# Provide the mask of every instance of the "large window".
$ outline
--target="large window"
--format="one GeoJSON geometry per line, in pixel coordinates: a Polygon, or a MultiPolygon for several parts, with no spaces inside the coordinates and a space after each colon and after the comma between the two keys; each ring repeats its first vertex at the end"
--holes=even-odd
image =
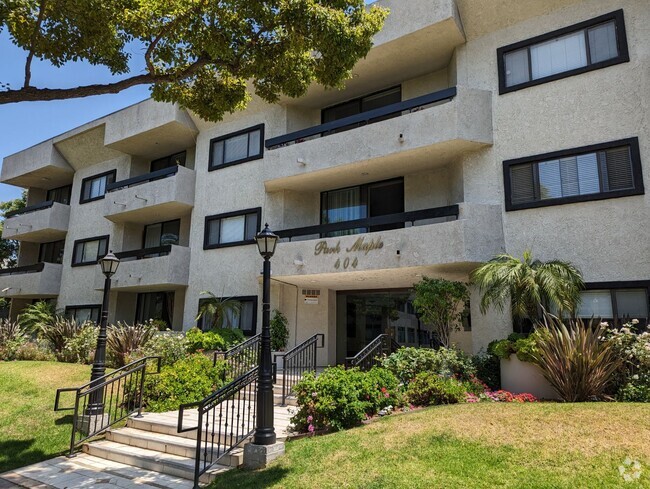
{"type": "MultiPolygon", "coordinates": [[[[326,123],[331,122],[396,103],[402,102],[401,85],[366,96],[347,101],[341,104],[323,109],[321,115],[322,123],[326,123]]],[[[330,132],[331,133],[342,132],[359,126],[359,122],[330,132]]],[[[393,117],[399,116],[399,114],[393,114],[391,115],[373,119],[369,122],[376,122],[393,117]]]]}
{"type": "Polygon", "coordinates": [[[210,171],[236,164],[242,163],[258,159],[263,157],[264,125],[263,124],[221,137],[213,139],[210,144],[210,158],[209,169],[210,171]]]}
{"type": "Polygon", "coordinates": [[[166,245],[178,245],[180,232],[180,219],[151,224],[144,226],[143,248],[153,248],[166,245]]]}
{"type": "Polygon", "coordinates": [[[68,319],[73,319],[78,322],[82,323],[86,321],[91,321],[97,323],[99,322],[100,311],[101,309],[101,305],[76,305],[74,306],[67,306],[65,309],[65,314],[68,319]]]}
{"type": "Polygon", "coordinates": [[[82,182],[80,203],[85,203],[104,198],[107,185],[115,182],[116,175],[116,171],[114,170],[108,172],[83,179],[82,182]]]}
{"type": "Polygon", "coordinates": [[[49,190],[47,193],[46,201],[51,201],[63,204],[68,205],[70,204],[71,192],[71,185],[66,185],[68,186],[64,186],[49,190]]]}
{"type": "MultiPolygon", "coordinates": [[[[222,298],[224,300],[231,300],[236,301],[240,304],[239,312],[229,312],[226,317],[222,318],[217,326],[221,328],[241,329],[246,336],[252,336],[256,334],[257,316],[257,306],[258,300],[257,296],[243,296],[237,297],[222,298]]],[[[206,314],[199,319],[197,326],[203,330],[208,330],[212,328],[214,321],[211,315],[206,314]]],[[[199,299],[199,309],[204,302],[209,299],[199,299]]]]}
{"type": "Polygon", "coordinates": [[[631,282],[629,283],[612,283],[588,284],[587,290],[581,292],[581,303],[577,312],[577,316],[585,319],[598,318],[607,321],[616,326],[620,326],[624,323],[634,319],[638,319],[642,328],[648,323],[649,296],[648,291],[650,283],[644,282],[631,282]]]}
{"type": "MultiPolygon", "coordinates": [[[[404,191],[403,178],[369,184],[328,191],[321,193],[321,224],[337,223],[404,212],[404,191]]],[[[330,237],[393,229],[403,227],[402,223],[388,225],[374,226],[367,228],[359,228],[329,233],[325,237],[330,237]]]]}
{"type": "Polygon", "coordinates": [[[174,292],[153,292],[149,293],[139,293],[137,296],[136,315],[135,319],[136,323],[143,323],[151,319],[155,320],[162,321],[166,324],[168,328],[171,328],[173,316],[174,298],[174,292]]]}
{"type": "Polygon", "coordinates": [[[108,250],[108,242],[109,236],[101,236],[75,241],[74,245],[72,262],[72,266],[92,265],[97,264],[98,259],[106,255],[108,250]]]}
{"type": "Polygon", "coordinates": [[[254,208],[245,210],[206,217],[205,224],[204,249],[208,249],[249,244],[254,243],[254,238],[260,229],[261,208],[254,208]]]}
{"type": "Polygon", "coordinates": [[[151,161],[150,166],[150,172],[153,172],[167,168],[177,166],[185,166],[186,160],[186,152],[184,151],[172,155],[161,158],[151,161]]]}
{"type": "Polygon", "coordinates": [[[499,81],[501,94],[554,80],[624,62],[629,61],[623,11],[619,10],[569,27],[498,49],[499,81]]]}
{"type": "Polygon", "coordinates": [[[504,174],[506,205],[508,211],[527,208],[636,195],[644,193],[638,142],[637,138],[630,139],[513,160],[504,161],[504,174]]]}
{"type": "Polygon", "coordinates": [[[59,240],[61,241],[50,242],[41,244],[39,250],[39,262],[44,262],[61,264],[63,259],[64,248],[65,240],[59,240]]]}

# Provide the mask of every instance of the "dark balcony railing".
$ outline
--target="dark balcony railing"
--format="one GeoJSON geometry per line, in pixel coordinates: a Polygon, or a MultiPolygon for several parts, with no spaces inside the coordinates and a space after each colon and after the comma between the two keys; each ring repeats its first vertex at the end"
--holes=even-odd
{"type": "Polygon", "coordinates": [[[127,261],[138,260],[163,256],[168,255],[171,251],[172,245],[165,245],[161,246],[115,253],[115,256],[122,261],[127,261]]]}
{"type": "Polygon", "coordinates": [[[404,113],[414,112],[426,106],[443,101],[453,99],[457,93],[456,87],[452,87],[447,89],[443,90],[379,108],[330,122],[266,140],[264,145],[268,149],[274,149],[302,142],[312,137],[321,135],[325,136],[354,126],[370,124],[394,116],[398,116],[404,113]]]}
{"type": "Polygon", "coordinates": [[[5,218],[8,218],[41,210],[51,208],[55,202],[52,200],[48,200],[50,201],[46,201],[33,205],[27,206],[23,208],[8,212],[5,214],[5,218]]]}
{"type": "Polygon", "coordinates": [[[452,217],[458,220],[459,210],[459,204],[449,206],[419,210],[361,219],[346,221],[337,223],[327,224],[277,231],[276,234],[283,239],[291,239],[296,237],[318,235],[322,237],[335,232],[355,230],[362,230],[356,232],[367,232],[367,229],[378,226],[384,226],[404,224],[409,223],[413,226],[415,222],[439,218],[447,218],[452,217]]]}
{"type": "Polygon", "coordinates": [[[4,269],[0,269],[0,276],[11,275],[15,275],[31,273],[37,273],[43,271],[45,264],[42,262],[31,265],[22,266],[4,269]]]}
{"type": "Polygon", "coordinates": [[[178,172],[178,165],[155,171],[150,173],[111,183],[106,186],[106,192],[111,192],[130,187],[139,185],[174,175],[178,172]]]}

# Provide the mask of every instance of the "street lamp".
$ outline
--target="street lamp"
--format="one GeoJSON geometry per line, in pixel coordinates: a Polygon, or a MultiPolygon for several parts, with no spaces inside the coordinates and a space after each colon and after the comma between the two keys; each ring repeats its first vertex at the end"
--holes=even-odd
{"type": "Polygon", "coordinates": [[[273,233],[266,224],[264,229],[254,237],[256,241],[260,255],[264,258],[263,277],[263,296],[262,327],[260,351],[259,377],[257,391],[257,417],[253,445],[273,445],[276,441],[273,416],[273,391],[270,322],[270,275],[271,271],[270,260],[274,253],[279,237],[273,233]]]}
{"type": "MultiPolygon", "coordinates": [[[[109,253],[99,260],[98,262],[105,277],[100,323],[100,327],[91,375],[91,383],[98,380],[105,375],[105,365],[106,349],[109,297],[111,285],[111,278],[116,272],[121,261],[110,250],[109,253]]],[[[103,389],[98,389],[92,392],[86,415],[99,415],[103,414],[104,407],[103,400],[103,389]]]]}

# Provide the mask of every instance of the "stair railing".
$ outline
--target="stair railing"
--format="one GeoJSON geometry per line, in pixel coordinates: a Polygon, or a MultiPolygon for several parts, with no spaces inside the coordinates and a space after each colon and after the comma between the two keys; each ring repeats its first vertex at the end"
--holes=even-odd
{"type": "Polygon", "coordinates": [[[251,435],[255,428],[255,421],[257,406],[257,384],[259,376],[259,366],[255,367],[201,401],[180,405],[177,431],[181,433],[197,430],[194,478],[194,488],[198,489],[200,477],[215,463],[221,458],[229,453],[251,435]],[[196,425],[185,427],[184,421],[196,420],[196,425]]]}
{"type": "Polygon", "coordinates": [[[76,448],[85,441],[102,433],[112,426],[136,412],[138,417],[141,416],[143,404],[143,389],[146,375],[156,374],[160,373],[161,365],[161,357],[155,356],[148,356],[132,362],[80,387],[64,388],[57,389],[54,408],[54,412],[67,411],[73,411],[72,428],[69,456],[73,456],[76,448]],[[89,404],[98,391],[102,391],[103,408],[100,412],[94,411],[91,415],[88,411],[89,404]],[[62,393],[71,392],[76,393],[73,407],[61,407],[62,393]],[[146,368],[155,361],[155,369],[146,368]]]}
{"type": "Polygon", "coordinates": [[[250,338],[244,342],[237,345],[225,352],[214,351],[213,364],[214,366],[219,359],[226,361],[228,367],[227,373],[231,378],[235,379],[249,372],[254,367],[259,365],[259,356],[261,340],[261,335],[259,334],[250,338]]]}
{"type": "Polygon", "coordinates": [[[282,405],[284,406],[287,398],[291,393],[294,387],[300,380],[305,372],[310,371],[316,371],[317,365],[317,349],[324,347],[324,334],[320,333],[314,335],[302,343],[296,346],[287,352],[275,354],[274,359],[274,371],[277,376],[277,359],[282,357],[282,405]]]}
{"type": "Polygon", "coordinates": [[[363,371],[367,371],[381,363],[381,358],[384,354],[388,355],[399,349],[400,345],[388,334],[381,334],[366,346],[355,356],[346,358],[346,368],[352,368],[357,367],[363,371]]]}

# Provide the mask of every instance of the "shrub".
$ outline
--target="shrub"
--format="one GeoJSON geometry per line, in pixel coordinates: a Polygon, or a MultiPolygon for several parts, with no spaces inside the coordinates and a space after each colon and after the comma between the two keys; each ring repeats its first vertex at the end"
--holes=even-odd
{"type": "Polygon", "coordinates": [[[534,362],[536,345],[542,330],[538,330],[529,335],[517,333],[512,333],[505,339],[491,342],[488,347],[488,353],[500,358],[508,360],[512,354],[516,354],[518,359],[525,362],[534,362]]]}
{"type": "Polygon", "coordinates": [[[406,396],[410,402],[416,405],[423,406],[446,404],[455,404],[464,401],[466,396],[466,388],[463,383],[453,378],[447,378],[431,372],[420,372],[409,384],[406,392],[406,396]]]}
{"type": "Polygon", "coordinates": [[[286,348],[289,336],[289,331],[287,325],[288,321],[285,315],[277,309],[273,311],[273,316],[270,322],[271,338],[271,347],[273,351],[282,351],[286,348]]]}
{"type": "Polygon", "coordinates": [[[75,336],[67,340],[63,349],[57,356],[59,360],[66,362],[88,364],[92,363],[97,343],[97,339],[99,332],[99,328],[92,322],[85,322],[75,336]]]}
{"type": "Polygon", "coordinates": [[[500,362],[499,358],[495,355],[491,354],[480,354],[472,356],[471,360],[476,370],[476,375],[481,381],[485,383],[488,388],[492,390],[499,390],[501,387],[500,362]]]}
{"type": "Polygon", "coordinates": [[[400,349],[383,360],[381,365],[393,373],[402,383],[407,384],[419,373],[425,371],[444,376],[454,376],[463,381],[468,380],[476,373],[476,369],[471,360],[464,352],[454,349],[441,348],[437,350],[408,347],[400,349]]]}
{"type": "Polygon", "coordinates": [[[109,326],[107,334],[107,355],[112,366],[117,368],[125,366],[129,355],[136,350],[146,345],[149,340],[153,337],[156,331],[155,326],[149,321],[142,324],[137,324],[131,325],[119,323],[115,326],[109,326]]]}
{"type": "Polygon", "coordinates": [[[638,402],[650,402],[650,330],[636,334],[633,329],[638,323],[637,319],[632,321],[621,328],[612,330],[606,335],[622,362],[617,372],[615,383],[612,393],[621,401],[638,402]]]}
{"type": "Polygon", "coordinates": [[[55,303],[42,300],[26,306],[18,317],[18,322],[23,329],[30,334],[38,331],[54,322],[57,319],[55,303]]]}
{"type": "Polygon", "coordinates": [[[164,366],[159,375],[148,375],[145,379],[143,402],[150,412],[160,412],[176,410],[183,404],[200,401],[223,386],[227,371],[226,362],[218,362],[214,367],[211,360],[200,354],[195,354],[182,359],[171,365],[164,366]]]}
{"type": "Polygon", "coordinates": [[[225,351],[234,346],[244,341],[244,336],[242,331],[238,329],[217,328],[204,332],[197,328],[192,328],[186,334],[187,345],[188,351],[193,353],[199,350],[215,351],[225,351]]]}
{"type": "Polygon", "coordinates": [[[127,357],[126,361],[128,363],[147,356],[160,356],[162,366],[172,365],[178,361],[186,357],[188,351],[186,338],[184,334],[179,332],[166,331],[164,332],[157,332],[145,345],[130,353],[127,357]]]}
{"type": "Polygon", "coordinates": [[[26,343],[28,339],[28,335],[19,324],[3,318],[0,322],[0,360],[13,360],[19,348],[26,343]]]}
{"type": "Polygon", "coordinates": [[[53,352],[58,356],[62,355],[62,354],[67,342],[76,337],[86,325],[85,323],[80,323],[74,320],[67,319],[57,315],[52,321],[42,326],[40,336],[48,341],[53,352]]]}
{"type": "Polygon", "coordinates": [[[56,359],[55,355],[49,350],[48,346],[41,341],[30,341],[20,346],[17,350],[14,357],[15,360],[30,361],[55,361],[56,359]]]}

